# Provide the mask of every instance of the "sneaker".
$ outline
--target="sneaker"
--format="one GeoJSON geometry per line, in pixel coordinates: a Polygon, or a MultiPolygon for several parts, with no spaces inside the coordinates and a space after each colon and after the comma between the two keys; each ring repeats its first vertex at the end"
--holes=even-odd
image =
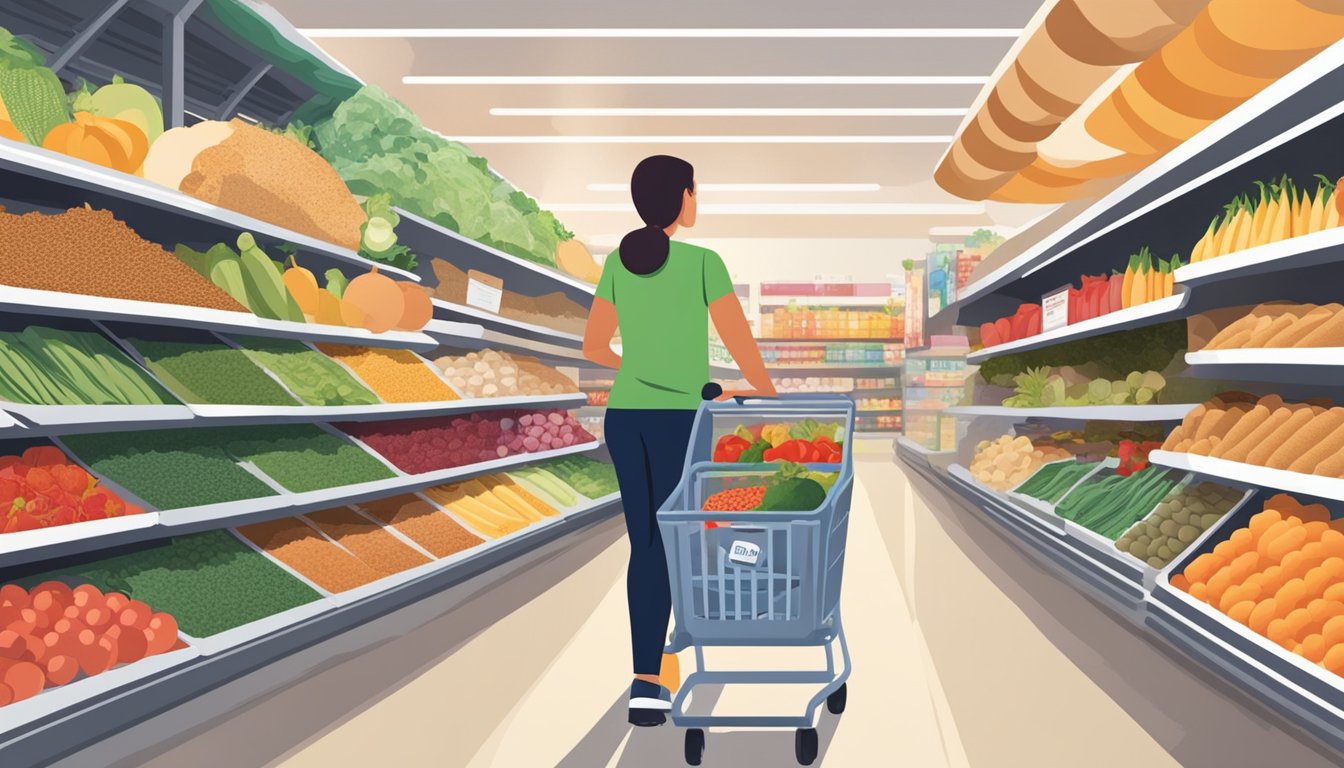
{"type": "Polygon", "coordinates": [[[671,708],[671,695],[668,689],[660,685],[641,680],[634,680],[631,685],[629,707],[629,722],[633,725],[643,727],[659,726],[666,722],[666,714],[671,708]]]}

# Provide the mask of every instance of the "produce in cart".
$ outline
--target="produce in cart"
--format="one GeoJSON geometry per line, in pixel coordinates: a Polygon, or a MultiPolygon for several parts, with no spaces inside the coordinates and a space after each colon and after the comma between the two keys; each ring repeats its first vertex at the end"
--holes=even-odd
{"type": "Polygon", "coordinates": [[[844,447],[834,440],[842,425],[834,422],[821,424],[809,418],[794,424],[757,424],[750,426],[740,425],[732,432],[721,436],[716,443],[712,458],[716,463],[758,463],[780,461],[800,463],[840,463],[844,447]]]}
{"type": "Polygon", "coordinates": [[[0,588],[0,643],[0,707],[39,695],[42,691],[106,672],[120,664],[129,664],[182,647],[178,634],[178,624],[173,616],[117,591],[106,592],[91,584],[70,585],[54,580],[37,583],[29,590],[18,584],[7,584],[0,588]]]}
{"type": "Polygon", "coordinates": [[[747,477],[741,478],[742,484],[713,493],[704,500],[701,507],[702,511],[809,511],[819,508],[839,475],[834,472],[815,472],[802,465],[786,462],[776,471],[765,477],[762,482],[753,482],[747,477]]]}
{"type": "Polygon", "coordinates": [[[1285,493],[1267,499],[1264,509],[1214,547],[1189,563],[1182,573],[1171,576],[1171,585],[1218,609],[1237,622],[1284,648],[1337,674],[1344,675],[1344,522],[1332,519],[1329,510],[1321,504],[1304,505],[1285,493]]]}
{"type": "Polygon", "coordinates": [[[42,445],[28,448],[21,456],[6,456],[0,459],[0,511],[0,533],[11,533],[144,513],[140,507],[130,504],[102,485],[81,467],[70,462],[63,452],[53,446],[42,445]]]}

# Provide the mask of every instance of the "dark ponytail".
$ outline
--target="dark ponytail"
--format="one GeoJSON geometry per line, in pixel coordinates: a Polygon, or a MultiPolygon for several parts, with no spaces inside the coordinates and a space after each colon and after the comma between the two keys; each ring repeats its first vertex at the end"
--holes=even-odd
{"type": "Polygon", "coordinates": [[[631,195],[637,212],[646,226],[626,234],[618,247],[622,265],[633,274],[647,275],[657,271],[666,263],[670,248],[670,239],[664,230],[678,220],[682,210],[683,192],[694,191],[694,168],[686,161],[666,155],[656,155],[644,159],[635,167],[631,181],[631,195]]]}

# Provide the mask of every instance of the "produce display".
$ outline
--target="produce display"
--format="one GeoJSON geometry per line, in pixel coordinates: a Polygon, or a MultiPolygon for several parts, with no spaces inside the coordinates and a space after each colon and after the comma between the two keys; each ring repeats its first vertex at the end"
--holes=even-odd
{"type": "Polygon", "coordinates": [[[342,507],[305,514],[305,518],[327,537],[354,555],[381,575],[391,575],[429,562],[429,558],[401,541],[390,533],[380,524],[347,507],[342,507]]]}
{"type": "Polygon", "coordinates": [[[1215,524],[1234,508],[1244,495],[1240,491],[1210,482],[1202,482],[1177,488],[1161,501],[1151,515],[1137,523],[1116,541],[1116,547],[1157,569],[1163,568],[1182,553],[1207,529],[1215,524]]]}
{"type": "Polygon", "coordinates": [[[384,575],[342,547],[320,534],[301,518],[295,517],[239,527],[236,532],[279,562],[296,571],[325,591],[333,594],[347,591],[375,581],[384,575]]]}
{"type": "Polygon", "coordinates": [[[547,517],[557,515],[558,511],[506,478],[484,477],[457,483],[433,487],[422,492],[429,499],[447,509],[481,535],[493,539],[515,532],[547,517]]]}
{"type": "Polygon", "coordinates": [[[392,403],[454,401],[460,398],[425,360],[409,350],[385,349],[332,344],[317,344],[318,350],[348,367],[385,402],[392,403]]]}
{"type": "Polygon", "coordinates": [[[1045,464],[1026,481],[1015,489],[1016,493],[1036,498],[1054,505],[1080,480],[1096,468],[1097,463],[1082,462],[1070,460],[1064,460],[1045,464]]]}
{"type": "Polygon", "coordinates": [[[69,122],[71,118],[64,90],[57,76],[45,66],[45,56],[40,50],[0,27],[0,40],[4,40],[4,50],[0,52],[0,102],[6,106],[0,121],[0,137],[40,146],[48,133],[57,126],[69,122]]]}
{"type": "Polygon", "coordinates": [[[415,474],[456,467],[505,457],[515,454],[549,450],[594,440],[592,436],[582,429],[570,413],[559,410],[530,412],[518,410],[475,412],[469,415],[380,422],[341,424],[341,429],[360,440],[404,472],[415,474]]]}
{"type": "Polygon", "coordinates": [[[183,429],[68,435],[61,441],[83,464],[129,491],[155,508],[164,510],[235,501],[277,495],[274,490],[238,465],[227,449],[227,441],[232,432],[226,429],[183,429]]]}
{"type": "Polygon", "coordinates": [[[1336,674],[1344,674],[1344,527],[1322,504],[1303,505],[1292,497],[1281,493],[1267,500],[1263,510],[1251,517],[1248,525],[1235,531],[1209,551],[1194,559],[1181,574],[1171,576],[1171,586],[1185,591],[1280,646],[1336,674]]]}
{"type": "Polygon", "coordinates": [[[512,470],[505,474],[509,477],[526,481],[542,499],[553,506],[567,508],[578,504],[578,489],[561,477],[564,472],[547,463],[529,465],[512,470]]]}
{"type": "Polygon", "coordinates": [[[298,493],[393,478],[395,474],[384,464],[350,441],[314,425],[296,424],[291,425],[220,428],[212,430],[226,445],[226,450],[236,459],[253,464],[278,484],[292,492],[298,493]]]}
{"type": "Polygon", "coordinates": [[[128,338],[127,342],[143,357],[145,366],[164,385],[185,402],[208,404],[242,404],[272,406],[292,406],[300,404],[280,384],[257,365],[241,350],[219,343],[163,341],[128,338]]]}
{"type": "Polygon", "coordinates": [[[1334,407],[1326,400],[1288,404],[1275,394],[1259,398],[1241,393],[1226,393],[1191,410],[1180,425],[1174,429],[1162,446],[1164,450],[1190,453],[1283,470],[1340,478],[1344,476],[1344,408],[1334,407]]]}
{"type": "Polygon", "coordinates": [[[140,507],[130,504],[102,485],[83,468],[70,462],[63,452],[52,446],[34,446],[25,450],[21,456],[0,456],[0,509],[5,510],[0,520],[0,533],[10,533],[144,513],[140,507]]]}
{"type": "Polygon", "coordinates": [[[0,285],[103,297],[204,307],[219,310],[245,312],[248,308],[158,245],[144,240],[109,211],[80,207],[56,214],[34,212],[18,215],[0,211],[0,241],[6,244],[5,258],[0,260],[0,285]]]}
{"type": "Polygon", "coordinates": [[[589,391],[587,394],[587,404],[591,406],[604,407],[608,404],[610,393],[609,391],[589,391]]]}
{"type": "Polygon", "coordinates": [[[533,357],[486,349],[479,352],[470,352],[459,356],[447,355],[437,358],[434,362],[453,386],[468,397],[478,398],[576,393],[579,389],[572,380],[533,357]]]}
{"type": "Polygon", "coordinates": [[[1065,366],[1058,369],[1044,368],[1029,369],[1012,378],[1016,386],[1014,394],[1002,401],[1003,406],[1027,408],[1065,406],[1148,404],[1155,402],[1168,383],[1158,371],[1132,372],[1124,378],[1112,381],[1102,378],[1090,378],[1087,371],[1065,366]]]}
{"type": "Polygon", "coordinates": [[[839,474],[812,472],[800,465],[787,463],[781,469],[766,477],[759,483],[746,478],[740,479],[744,484],[722,490],[707,497],[702,504],[701,511],[811,511],[821,506],[839,474]]]}
{"type": "Polygon", "coordinates": [[[361,229],[367,217],[337,173],[323,158],[301,143],[236,118],[227,122],[209,120],[167,131],[153,143],[144,162],[144,176],[150,180],[208,202],[353,250],[360,249],[361,229]]]}
{"type": "Polygon", "coordinates": [[[1254,348],[1304,348],[1344,346],[1344,305],[1334,303],[1325,305],[1276,303],[1258,305],[1216,334],[1202,349],[1208,350],[1254,348]]]}
{"type": "MultiPolygon", "coordinates": [[[[339,105],[330,117],[314,126],[313,135],[323,156],[356,195],[390,194],[393,204],[492,247],[547,266],[556,267],[558,245],[573,238],[549,212],[540,210],[534,201],[491,172],[486,161],[463,146],[425,128],[413,112],[375,86],[366,86],[339,105]]],[[[581,254],[567,252],[561,268],[585,280],[596,281],[595,263],[581,254]]]]}
{"type": "Polygon", "coordinates": [[[1116,540],[1136,522],[1153,512],[1155,507],[1171,490],[1180,478],[1174,471],[1156,467],[1149,467],[1126,475],[1102,470],[1068,493],[1055,508],[1055,513],[1111,540],[1116,540]]]}
{"type": "Polygon", "coordinates": [[[39,578],[72,578],[89,582],[103,590],[121,592],[175,618],[181,630],[191,637],[207,637],[320,599],[318,593],[225,531],[211,531],[172,539],[169,543],[79,566],[65,567],[39,578]]]}
{"type": "Polygon", "coordinates": [[[94,332],[68,331],[38,326],[29,326],[20,332],[0,331],[0,398],[11,402],[46,405],[105,404],[123,404],[140,405],[176,403],[170,394],[102,335],[94,332]]]}
{"type": "Polygon", "coordinates": [[[843,427],[837,422],[822,424],[809,418],[793,424],[777,423],[773,424],[759,423],[750,426],[740,425],[733,431],[720,436],[715,445],[711,460],[720,463],[755,463],[779,461],[802,463],[840,463],[844,447],[834,440],[843,427]]]}
{"type": "Polygon", "coordinates": [[[1037,446],[1026,436],[1003,435],[994,440],[983,440],[978,445],[969,470],[973,477],[983,485],[1001,491],[1007,491],[1021,484],[1045,463],[1072,457],[1070,453],[1060,448],[1050,445],[1037,446]]]}
{"type": "Polygon", "coordinates": [[[556,476],[562,482],[590,499],[600,498],[619,491],[614,465],[581,455],[571,455],[548,460],[532,466],[531,468],[544,470],[556,476]]]}
{"type": "MultiPolygon", "coordinates": [[[[530,296],[509,289],[506,284],[500,303],[499,316],[572,334],[582,334],[588,313],[587,308],[570,299],[562,292],[554,292],[538,296],[530,296]]],[[[439,283],[434,289],[434,297],[460,305],[467,305],[468,274],[464,271],[445,259],[434,259],[430,264],[439,283]]]]}
{"type": "Polygon", "coordinates": [[[1266,182],[1255,181],[1259,194],[1244,192],[1225,205],[1223,215],[1214,217],[1204,234],[1192,249],[1191,262],[1196,263],[1238,251],[1339,226],[1342,209],[1336,186],[1327,177],[1317,174],[1318,182],[1314,198],[1307,188],[1299,189],[1296,183],[1286,175],[1266,182]]]}
{"type": "Polygon", "coordinates": [[[251,360],[271,372],[292,392],[306,404],[316,406],[337,406],[372,405],[380,402],[378,398],[338,363],[303,343],[294,340],[238,336],[232,338],[251,360]]]}
{"type": "Polygon", "coordinates": [[[402,495],[359,504],[360,510],[411,540],[437,558],[445,558],[483,543],[480,537],[470,532],[440,508],[418,495],[402,495]]]}
{"type": "Polygon", "coordinates": [[[407,246],[398,242],[395,228],[400,224],[401,218],[392,207],[391,195],[387,193],[369,195],[362,206],[367,218],[361,229],[361,242],[360,255],[373,261],[413,272],[418,265],[418,259],[407,246]]]}
{"type": "Polygon", "coordinates": [[[245,232],[238,235],[236,251],[227,244],[218,243],[204,252],[198,252],[184,245],[177,245],[174,255],[198,274],[229,294],[259,317],[294,322],[305,322],[304,314],[287,288],[281,273],[282,265],[268,256],[259,246],[251,233],[245,232]]]}
{"type": "Polygon", "coordinates": [[[14,583],[0,587],[0,653],[0,707],[35,696],[45,690],[105,672],[120,664],[130,664],[180,647],[177,622],[171,614],[155,610],[140,600],[133,600],[118,592],[105,592],[90,583],[72,587],[60,581],[45,581],[28,590],[14,583]]]}

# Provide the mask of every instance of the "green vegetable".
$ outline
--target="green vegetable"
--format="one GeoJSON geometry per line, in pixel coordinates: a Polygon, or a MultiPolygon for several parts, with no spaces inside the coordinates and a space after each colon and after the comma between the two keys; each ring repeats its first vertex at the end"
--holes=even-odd
{"type": "Polygon", "coordinates": [[[793,439],[813,440],[818,437],[824,437],[833,441],[841,426],[838,422],[822,424],[810,418],[806,418],[789,427],[789,435],[793,439]]]}
{"type": "Polygon", "coordinates": [[[0,332],[0,397],[15,402],[44,405],[111,404],[172,404],[176,402],[169,393],[104,337],[96,333],[61,330],[30,325],[23,332],[0,332]]]}
{"type": "Polygon", "coordinates": [[[237,244],[239,249],[242,278],[248,299],[247,306],[258,316],[270,319],[306,322],[303,313],[285,287],[281,277],[283,266],[275,263],[257,246],[254,236],[247,231],[238,235],[237,244]]]}
{"type": "Polygon", "coordinates": [[[400,218],[392,207],[390,193],[381,193],[370,196],[365,202],[364,209],[367,217],[366,221],[361,227],[361,255],[377,262],[408,270],[414,270],[418,264],[415,254],[406,246],[398,244],[395,228],[400,224],[400,218]]]}
{"type": "Polygon", "coordinates": [[[251,359],[274,374],[287,388],[308,405],[369,405],[382,402],[344,368],[330,358],[300,342],[290,340],[240,336],[233,338],[251,359]]]}
{"type": "Polygon", "coordinates": [[[612,494],[619,490],[614,466],[585,456],[576,455],[561,457],[531,466],[546,470],[567,485],[590,499],[595,499],[612,494]]]}
{"type": "Polygon", "coordinates": [[[339,269],[332,268],[327,270],[324,274],[326,281],[326,289],[338,298],[342,298],[349,281],[339,269]]]}
{"type": "Polygon", "coordinates": [[[158,100],[144,88],[124,81],[120,75],[114,75],[111,83],[90,91],[87,83],[76,93],[72,101],[72,110],[89,112],[95,115],[118,119],[130,122],[144,131],[151,146],[163,131],[163,116],[158,100]]]}
{"type": "Polygon", "coordinates": [[[127,339],[145,359],[146,366],[164,383],[185,401],[193,403],[246,404],[278,406],[291,406],[300,404],[240,350],[220,344],[152,341],[136,339],[127,339]]]}
{"type": "Polygon", "coordinates": [[[32,585],[51,578],[72,578],[93,583],[102,590],[120,592],[149,605],[153,610],[171,613],[182,631],[193,637],[207,637],[320,599],[320,594],[225,531],[212,531],[172,539],[170,543],[128,554],[31,577],[32,585]]]}
{"type": "Polygon", "coordinates": [[[220,429],[220,437],[226,441],[226,450],[238,460],[252,463],[287,490],[298,493],[393,478],[394,474],[387,466],[349,440],[312,425],[286,425],[220,429]]]}
{"type": "Polygon", "coordinates": [[[1057,514],[1112,540],[1117,539],[1138,520],[1149,514],[1176,483],[1171,470],[1155,467],[1148,467],[1127,477],[1116,474],[1098,475],[1069,493],[1056,507],[1057,514]]]}
{"type": "Polygon", "coordinates": [[[1097,362],[1096,376],[1113,380],[1123,377],[1133,371],[1164,371],[1179,354],[1183,356],[1187,341],[1186,323],[1184,319],[1073,341],[1041,349],[996,356],[981,363],[980,373],[984,381],[1007,380],[1019,373],[1035,367],[1059,367],[1097,362]]]}
{"type": "Polygon", "coordinates": [[[811,478],[801,477],[791,477],[772,484],[768,486],[761,505],[755,511],[809,511],[819,508],[824,501],[828,491],[819,483],[811,478]]]}
{"type": "Polygon", "coordinates": [[[764,463],[764,452],[772,446],[768,440],[761,439],[756,441],[748,448],[741,453],[738,459],[738,463],[764,463]]]}
{"type": "Polygon", "coordinates": [[[15,36],[5,28],[0,27],[0,66],[7,66],[17,68],[39,67],[45,65],[45,58],[41,51],[27,41],[15,36]]]}
{"type": "Polygon", "coordinates": [[[1018,493],[1054,504],[1083,477],[1093,470],[1095,463],[1081,463],[1074,461],[1061,461],[1047,464],[1015,490],[1018,493]]]}
{"type": "Polygon", "coordinates": [[[52,71],[41,66],[17,67],[10,65],[0,65],[0,99],[8,113],[8,118],[29,144],[40,146],[49,131],[56,126],[70,121],[71,117],[63,88],[59,80],[52,71]]]}
{"type": "Polygon", "coordinates": [[[542,467],[536,466],[531,466],[512,471],[512,474],[529,482],[559,507],[570,507],[577,503],[577,496],[574,490],[558,477],[542,467]]]}

